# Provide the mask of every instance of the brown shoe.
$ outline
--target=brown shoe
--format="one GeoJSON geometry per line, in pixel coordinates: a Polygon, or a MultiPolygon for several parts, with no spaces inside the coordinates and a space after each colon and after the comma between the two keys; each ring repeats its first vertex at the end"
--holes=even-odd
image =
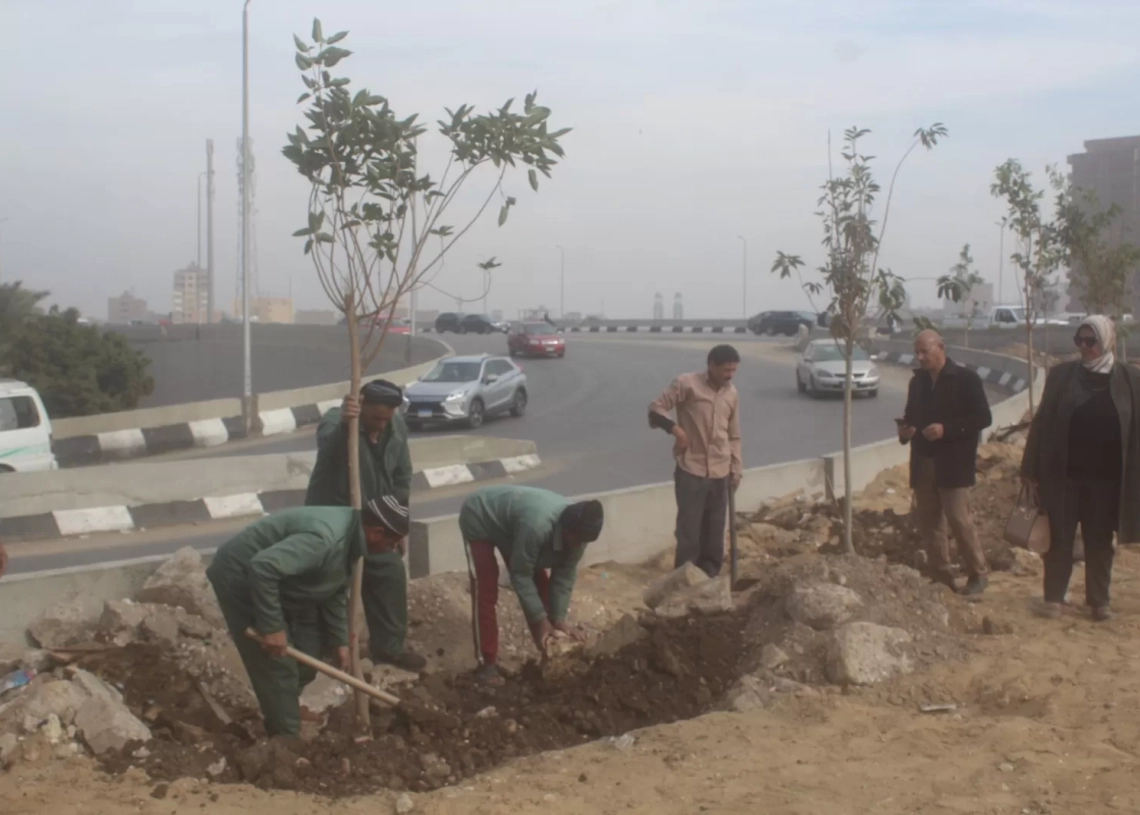
{"type": "Polygon", "coordinates": [[[1046,619],[1059,619],[1062,615],[1062,604],[1058,602],[1041,602],[1034,605],[1033,611],[1036,616],[1046,619]]]}
{"type": "Polygon", "coordinates": [[[1094,606],[1091,610],[1091,614],[1094,621],[1101,622],[1109,621],[1113,615],[1111,608],[1106,605],[1104,606],[1094,606]]]}

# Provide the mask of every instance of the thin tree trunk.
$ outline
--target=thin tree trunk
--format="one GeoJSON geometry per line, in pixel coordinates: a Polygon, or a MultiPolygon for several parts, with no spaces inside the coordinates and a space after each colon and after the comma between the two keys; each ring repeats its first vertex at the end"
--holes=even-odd
{"type": "Polygon", "coordinates": [[[845,371],[843,425],[844,511],[843,517],[844,529],[844,551],[848,554],[854,554],[852,527],[853,523],[852,498],[853,494],[851,460],[852,438],[852,400],[853,342],[848,339],[845,360],[845,371]]]}
{"type": "Polygon", "coordinates": [[[1035,411],[1033,390],[1034,384],[1034,374],[1035,368],[1033,344],[1033,323],[1031,310],[1028,306],[1031,302],[1028,281],[1026,287],[1026,301],[1027,305],[1026,311],[1027,362],[1028,368],[1027,374],[1029,409],[1029,418],[1032,419],[1035,411]]]}
{"type": "MultiPolygon", "coordinates": [[[[360,637],[359,624],[362,617],[362,585],[364,561],[363,556],[355,562],[353,569],[348,618],[350,653],[350,672],[355,678],[363,680],[363,669],[360,656],[360,637]]],[[[362,375],[360,342],[354,293],[350,292],[345,298],[345,313],[349,336],[351,361],[350,392],[359,396],[362,375]]],[[[348,427],[348,475],[351,507],[359,513],[363,507],[359,467],[359,418],[351,418],[348,427]]],[[[370,731],[369,696],[358,690],[355,695],[357,725],[361,731],[370,731]]]]}

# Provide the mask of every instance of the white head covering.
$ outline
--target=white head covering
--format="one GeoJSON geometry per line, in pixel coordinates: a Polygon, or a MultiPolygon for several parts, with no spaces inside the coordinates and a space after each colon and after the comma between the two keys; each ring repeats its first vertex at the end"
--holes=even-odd
{"type": "Polygon", "coordinates": [[[1115,360],[1114,353],[1116,334],[1115,324],[1109,317],[1102,315],[1090,315],[1083,320],[1078,327],[1078,334],[1081,327],[1090,327],[1095,335],[1101,350],[1101,355],[1091,360],[1086,361],[1082,360],[1082,365],[1092,373],[1111,373],[1115,360]]]}

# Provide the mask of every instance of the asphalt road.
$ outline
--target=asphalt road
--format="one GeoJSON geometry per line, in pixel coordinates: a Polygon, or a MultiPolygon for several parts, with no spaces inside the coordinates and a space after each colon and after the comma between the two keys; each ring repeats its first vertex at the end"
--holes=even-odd
{"type": "MultiPolygon", "coordinates": [[[[717,342],[730,341],[739,348],[744,359],[735,382],[740,393],[745,466],[752,467],[825,454],[841,448],[841,399],[812,400],[796,392],[793,375],[794,355],[780,342],[743,337],[665,339],[629,337],[595,338],[569,336],[566,359],[521,360],[532,397],[526,417],[489,420],[476,434],[536,440],[544,466],[519,480],[572,496],[671,480],[671,438],[646,426],[647,405],[680,372],[702,369],[707,350],[717,342]]],[[[12,545],[12,572],[40,570],[170,552],[186,544],[208,549],[226,540],[241,523],[91,537],[86,540],[12,545]]],[[[864,444],[887,437],[893,430],[892,418],[901,413],[909,371],[884,365],[880,398],[856,400],[853,427],[854,444],[864,444]]],[[[309,430],[282,437],[251,441],[206,452],[221,458],[236,454],[274,453],[313,449],[313,432],[309,430]]],[[[413,515],[423,518],[455,513],[471,487],[459,487],[413,497],[413,515]]],[[[445,335],[458,353],[505,352],[505,338],[445,335]]]]}

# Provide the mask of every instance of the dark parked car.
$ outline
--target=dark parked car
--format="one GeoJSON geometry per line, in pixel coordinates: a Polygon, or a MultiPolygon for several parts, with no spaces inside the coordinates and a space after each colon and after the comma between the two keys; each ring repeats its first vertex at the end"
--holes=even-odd
{"type": "Polygon", "coordinates": [[[438,315],[435,321],[435,332],[440,334],[448,332],[457,333],[463,333],[462,326],[462,322],[464,315],[460,313],[447,313],[445,312],[438,315]]]}
{"type": "Polygon", "coordinates": [[[780,334],[795,337],[801,325],[807,326],[809,330],[818,324],[818,316],[812,312],[798,311],[767,311],[756,315],[748,320],[748,329],[757,335],[766,334],[770,336],[780,334]]]}
{"type": "Polygon", "coordinates": [[[460,324],[460,333],[465,333],[488,334],[501,332],[501,328],[494,323],[486,314],[469,314],[462,317],[460,324]]]}

